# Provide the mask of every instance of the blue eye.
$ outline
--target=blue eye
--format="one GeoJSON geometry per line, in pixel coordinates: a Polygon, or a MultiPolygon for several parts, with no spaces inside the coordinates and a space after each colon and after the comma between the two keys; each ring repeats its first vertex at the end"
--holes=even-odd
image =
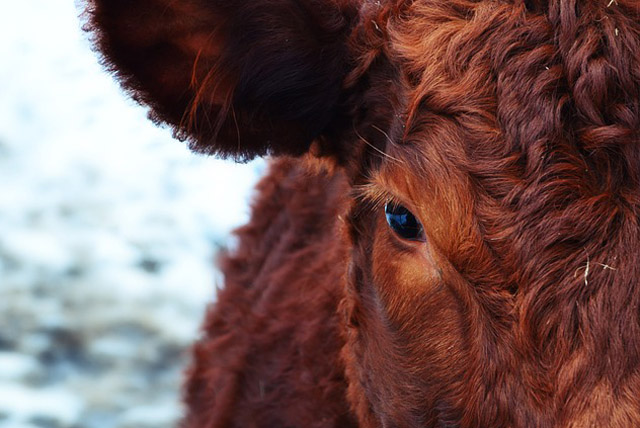
{"type": "Polygon", "coordinates": [[[410,211],[402,205],[390,202],[385,205],[385,211],[387,222],[392,230],[400,237],[407,240],[416,241],[424,241],[425,239],[422,225],[410,211]]]}

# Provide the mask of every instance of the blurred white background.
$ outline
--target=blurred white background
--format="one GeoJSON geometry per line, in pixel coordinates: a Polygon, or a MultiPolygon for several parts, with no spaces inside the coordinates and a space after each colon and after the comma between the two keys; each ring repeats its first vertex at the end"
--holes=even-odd
{"type": "Polygon", "coordinates": [[[158,129],[146,119],[146,111],[125,98],[112,78],[103,72],[81,28],[79,6],[68,0],[27,0],[4,4],[0,18],[0,428],[119,427],[173,427],[181,412],[179,401],[181,374],[188,359],[188,346],[195,340],[205,305],[213,299],[216,281],[213,261],[216,251],[227,244],[229,230],[247,221],[251,189],[264,167],[263,162],[241,165],[193,155],[165,129],[158,129]]]}

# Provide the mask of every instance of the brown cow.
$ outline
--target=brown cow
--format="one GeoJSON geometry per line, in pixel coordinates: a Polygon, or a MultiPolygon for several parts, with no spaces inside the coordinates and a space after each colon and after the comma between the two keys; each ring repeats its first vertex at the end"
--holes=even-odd
{"type": "Polygon", "coordinates": [[[640,427],[640,2],[628,0],[88,0],[87,25],[108,66],[133,97],[150,108],[154,121],[169,124],[195,151],[243,160],[266,154],[274,155],[269,174],[259,185],[251,222],[238,231],[240,247],[221,260],[227,283],[207,317],[186,385],[187,427],[640,427]]]}

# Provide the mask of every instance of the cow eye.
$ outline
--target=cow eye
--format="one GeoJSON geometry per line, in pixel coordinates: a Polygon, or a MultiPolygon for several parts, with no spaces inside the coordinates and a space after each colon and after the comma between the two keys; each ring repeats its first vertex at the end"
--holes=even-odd
{"type": "Polygon", "coordinates": [[[392,202],[388,202],[385,207],[385,211],[387,222],[393,231],[400,237],[407,240],[418,241],[425,241],[424,234],[422,225],[410,211],[402,205],[392,202]]]}

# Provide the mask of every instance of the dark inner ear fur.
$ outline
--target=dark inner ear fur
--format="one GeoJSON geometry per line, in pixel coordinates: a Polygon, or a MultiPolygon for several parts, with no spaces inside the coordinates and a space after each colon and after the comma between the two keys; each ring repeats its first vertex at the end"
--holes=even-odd
{"type": "Polygon", "coordinates": [[[357,14],[352,2],[344,0],[267,0],[250,1],[214,0],[88,0],[86,29],[93,33],[96,46],[103,54],[105,63],[137,101],[150,107],[152,119],[158,123],[167,123],[174,129],[176,137],[188,141],[194,151],[244,160],[267,154],[303,154],[313,141],[339,118],[342,82],[348,70],[347,37],[357,14]]]}

